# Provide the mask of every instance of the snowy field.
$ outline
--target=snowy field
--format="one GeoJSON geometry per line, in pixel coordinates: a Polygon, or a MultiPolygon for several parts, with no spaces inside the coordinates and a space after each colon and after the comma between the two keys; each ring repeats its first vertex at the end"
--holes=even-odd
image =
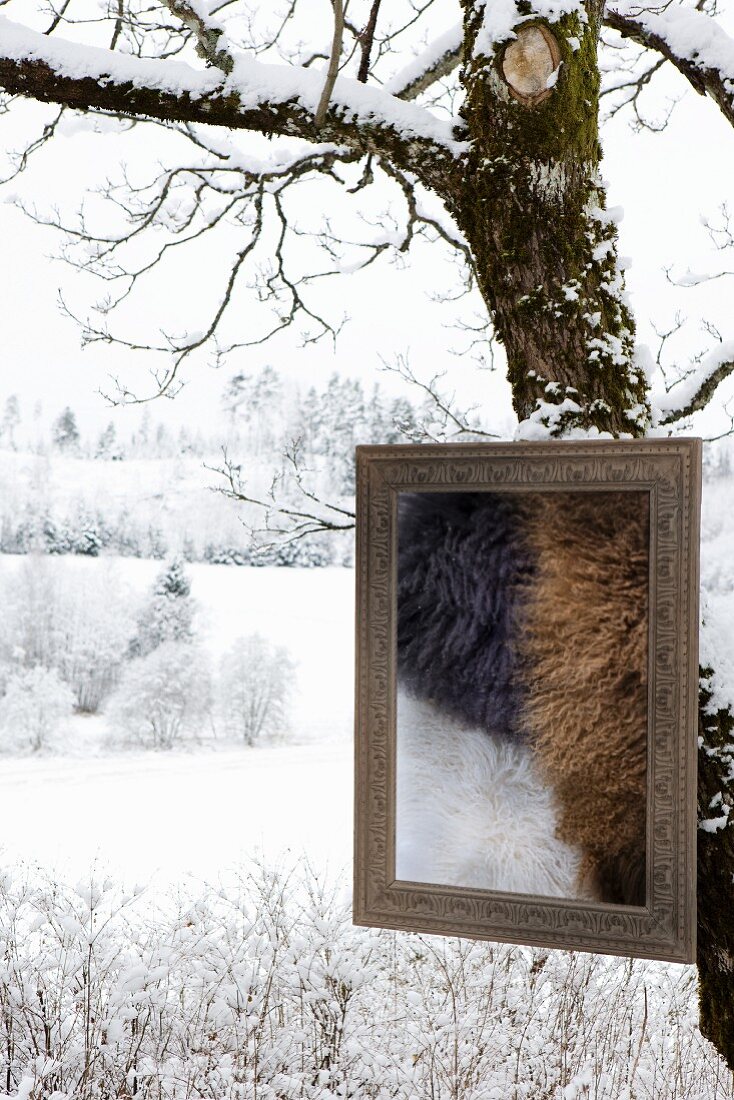
{"type": "MultiPolygon", "coordinates": [[[[319,570],[190,565],[193,597],[200,606],[204,643],[215,660],[240,634],[258,631],[276,644],[287,646],[296,663],[293,732],[287,744],[249,748],[208,744],[165,753],[145,751],[111,753],[100,744],[101,718],[75,718],[63,756],[48,755],[0,758],[0,830],[6,861],[17,857],[78,875],[96,858],[124,881],[177,879],[188,870],[198,876],[213,876],[246,853],[305,855],[336,870],[346,865],[351,855],[351,827],[353,646],[353,572],[336,567],[319,570]]],[[[123,559],[117,562],[126,583],[142,593],[160,570],[160,563],[123,559]]],[[[49,567],[91,572],[105,568],[110,559],[48,559],[49,567]]],[[[0,576],[20,567],[21,559],[0,556],[0,576]]]]}
{"type": "MultiPolygon", "coordinates": [[[[166,751],[111,751],[103,743],[104,718],[76,716],[61,753],[0,758],[0,831],[6,860],[21,858],[75,876],[84,872],[95,858],[122,881],[173,882],[190,873],[198,877],[214,877],[248,854],[308,860],[336,871],[349,867],[352,846],[353,572],[345,568],[301,569],[188,565],[203,642],[215,662],[239,635],[256,631],[289,650],[296,663],[293,729],[286,743],[248,748],[213,742],[166,751]]],[[[734,480],[718,478],[704,492],[702,579],[708,598],[708,621],[715,625],[718,669],[725,671],[734,648],[734,480]]],[[[74,570],[84,577],[113,565],[130,588],[142,595],[160,570],[160,562],[125,559],[48,558],[49,568],[74,570]]],[[[22,559],[0,555],[0,580],[21,566],[22,559]]]]}

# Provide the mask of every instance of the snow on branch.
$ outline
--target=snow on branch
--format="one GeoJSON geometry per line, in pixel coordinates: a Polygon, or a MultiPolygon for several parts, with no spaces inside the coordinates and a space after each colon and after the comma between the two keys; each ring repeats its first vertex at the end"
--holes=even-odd
{"type": "Polygon", "coordinates": [[[448,75],[459,64],[464,33],[462,24],[458,23],[436,39],[412,61],[402,69],[385,84],[384,90],[403,100],[414,99],[438,80],[448,75]]]}
{"type": "MultiPolygon", "coordinates": [[[[402,101],[385,91],[342,76],[336,80],[322,126],[316,126],[315,115],[323,87],[323,74],[304,67],[268,64],[242,54],[224,54],[232,64],[198,70],[184,62],[137,57],[47,36],[0,16],[0,86],[10,93],[56,103],[78,110],[99,109],[163,120],[204,123],[343,145],[362,153],[374,153],[416,173],[424,182],[440,191],[446,173],[465,146],[454,138],[452,125],[435,117],[427,109],[402,101]]],[[[220,60],[224,51],[214,46],[220,60]]]]}
{"type": "Polygon", "coordinates": [[[652,404],[655,415],[656,424],[660,426],[671,424],[685,418],[702,409],[709,403],[719,385],[734,372],[734,341],[724,342],[714,351],[705,358],[700,368],[673,385],[665,392],[653,395],[652,404]]]}
{"type": "Polygon", "coordinates": [[[734,126],[734,39],[711,17],[702,11],[688,7],[670,6],[662,11],[649,12],[632,3],[606,10],[604,21],[606,25],[647,48],[656,51],[673,64],[699,94],[708,95],[715,101],[728,121],[734,126]]]}

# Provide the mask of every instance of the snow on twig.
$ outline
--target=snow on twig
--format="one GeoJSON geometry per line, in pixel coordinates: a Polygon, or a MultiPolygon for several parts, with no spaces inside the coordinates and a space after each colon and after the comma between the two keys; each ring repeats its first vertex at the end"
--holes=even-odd
{"type": "Polygon", "coordinates": [[[721,25],[704,12],[693,8],[671,5],[660,11],[644,11],[635,3],[624,3],[615,7],[615,14],[633,20],[649,33],[658,36],[675,56],[681,60],[694,62],[703,68],[718,71],[722,78],[732,84],[731,91],[734,92],[734,40],[721,25]]]}

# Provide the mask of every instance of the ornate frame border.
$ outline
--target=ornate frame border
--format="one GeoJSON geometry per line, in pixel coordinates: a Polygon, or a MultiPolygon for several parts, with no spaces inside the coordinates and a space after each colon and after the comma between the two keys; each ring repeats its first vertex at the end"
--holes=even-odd
{"type": "Polygon", "coordinates": [[[696,765],[697,753],[699,525],[701,485],[701,440],[677,438],[621,441],[594,440],[523,443],[369,446],[357,448],[357,666],[356,693],[354,922],[360,925],[683,962],[696,961],[696,765]],[[395,880],[396,574],[396,508],[398,491],[596,490],[607,487],[650,492],[650,613],[647,814],[647,882],[645,907],[600,904],[395,880]]]}

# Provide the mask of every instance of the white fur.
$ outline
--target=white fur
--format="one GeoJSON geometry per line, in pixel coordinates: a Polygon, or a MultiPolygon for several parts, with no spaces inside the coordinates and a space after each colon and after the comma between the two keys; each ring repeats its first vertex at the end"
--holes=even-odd
{"type": "Polygon", "coordinates": [[[446,716],[430,703],[398,691],[396,869],[398,879],[578,899],[582,893],[578,884],[580,852],[555,837],[557,814],[553,792],[544,785],[527,746],[513,744],[446,716]]]}

